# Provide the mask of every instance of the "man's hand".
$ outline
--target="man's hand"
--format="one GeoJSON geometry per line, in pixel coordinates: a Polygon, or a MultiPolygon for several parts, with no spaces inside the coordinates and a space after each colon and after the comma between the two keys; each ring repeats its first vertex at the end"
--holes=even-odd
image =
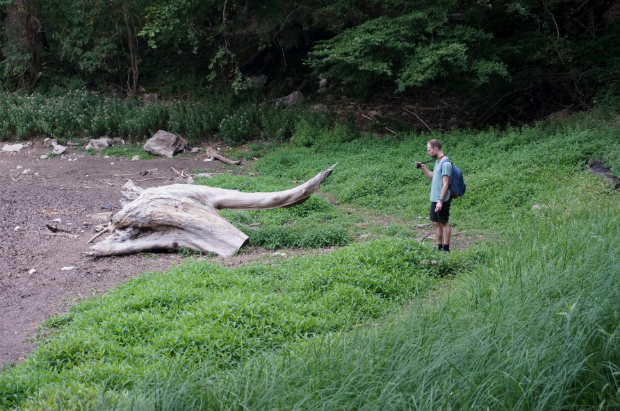
{"type": "Polygon", "coordinates": [[[439,212],[442,208],[443,202],[441,200],[436,203],[436,205],[435,212],[439,212]]]}

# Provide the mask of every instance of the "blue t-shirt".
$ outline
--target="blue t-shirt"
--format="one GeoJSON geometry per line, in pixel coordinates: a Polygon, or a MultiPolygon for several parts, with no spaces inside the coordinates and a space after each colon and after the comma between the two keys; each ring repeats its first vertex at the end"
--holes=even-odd
{"type": "MultiPolygon", "coordinates": [[[[430,198],[431,202],[438,202],[440,199],[441,192],[443,188],[443,176],[447,176],[451,178],[452,174],[452,166],[451,162],[447,161],[446,162],[447,158],[445,158],[440,161],[436,161],[433,173],[430,198]]],[[[441,201],[446,201],[450,199],[450,191],[448,188],[445,198],[441,201]]]]}

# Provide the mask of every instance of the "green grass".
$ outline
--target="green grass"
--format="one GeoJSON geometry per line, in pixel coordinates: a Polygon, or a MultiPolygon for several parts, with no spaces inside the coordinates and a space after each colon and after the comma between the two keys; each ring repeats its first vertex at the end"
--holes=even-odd
{"type": "Polygon", "coordinates": [[[174,365],[207,363],[215,369],[224,369],[236,366],[254,355],[290,342],[329,332],[351,329],[354,325],[383,317],[416,295],[425,294],[437,284],[437,278],[453,272],[468,261],[467,255],[443,257],[414,241],[379,240],[354,245],[325,256],[291,259],[273,266],[257,264],[230,270],[205,262],[195,262],[163,273],[146,275],[130,281],[103,297],[76,305],[67,316],[53,318],[44,325],[58,330],[52,339],[41,347],[20,366],[6,370],[0,375],[0,404],[4,407],[18,404],[30,397],[50,406],[62,397],[69,405],[91,400],[102,390],[131,388],[139,381],[150,378],[154,369],[174,365]],[[430,264],[431,259],[439,260],[442,264],[430,264]]]}
{"type": "Polygon", "coordinates": [[[519,224],[510,231],[509,244],[490,248],[484,253],[485,261],[476,269],[455,279],[450,290],[433,303],[418,299],[408,311],[375,329],[363,329],[339,335],[331,334],[288,346],[276,354],[258,357],[240,367],[222,372],[208,367],[192,367],[191,371],[179,368],[158,370],[151,379],[128,391],[101,393],[94,409],[117,410],[317,410],[413,409],[417,410],[476,409],[510,410],[616,409],[620,404],[620,275],[620,243],[620,207],[599,205],[567,213],[547,212],[538,217],[536,226],[519,224]]]}
{"type": "MultiPolygon", "coordinates": [[[[546,123],[520,130],[456,131],[441,137],[446,154],[464,171],[469,191],[452,205],[452,220],[461,229],[476,231],[499,241],[442,258],[412,240],[417,222],[427,223],[429,180],[413,167],[413,160],[425,159],[426,136],[410,135],[380,139],[367,135],[330,138],[325,129],[264,156],[251,170],[258,176],[216,175],[196,183],[251,192],[289,189],[339,161],[339,165],[321,189],[347,206],[339,208],[318,195],[296,208],[247,212],[224,210],[221,214],[250,235],[251,243],[269,248],[344,245],[359,233],[354,223],[369,222],[368,232],[383,239],[352,244],[325,256],[294,259],[227,270],[208,263],[193,262],[165,273],[146,275],[117,288],[108,295],[73,307],[69,315],[46,323],[56,333],[22,364],[0,373],[0,397],[5,407],[23,404],[26,409],[57,407],[63,408],[208,409],[314,409],[413,408],[564,409],[613,404],[619,393],[616,381],[619,346],[617,333],[618,311],[618,195],[600,177],[584,171],[590,159],[602,158],[615,174],[620,170],[620,144],[616,114],[599,111],[562,122],[546,123]],[[447,290],[427,299],[445,273],[457,276],[447,290]],[[354,327],[357,323],[384,324],[369,332],[354,327]],[[386,228],[376,222],[386,216],[393,222],[386,228]]],[[[309,127],[298,127],[296,133],[309,133],[309,127]]]]}
{"type": "MultiPolygon", "coordinates": [[[[463,170],[467,188],[466,195],[455,201],[451,211],[454,221],[458,221],[463,228],[490,229],[499,233],[521,219],[531,219],[534,215],[533,205],[556,208],[567,209],[577,202],[585,202],[590,196],[609,197],[605,184],[600,178],[581,173],[592,159],[602,158],[616,174],[620,169],[620,141],[617,137],[619,130],[615,116],[575,115],[569,121],[552,123],[539,123],[535,128],[477,131],[455,131],[440,137],[446,153],[454,164],[463,170]]],[[[389,137],[380,140],[366,134],[351,142],[335,144],[323,143],[308,147],[292,146],[278,151],[260,160],[255,167],[261,173],[287,181],[295,180],[304,181],[320,170],[339,162],[334,172],[321,189],[343,203],[409,220],[428,215],[430,182],[421,171],[413,167],[414,160],[427,160],[426,146],[429,136],[403,135],[398,139],[389,137]]]]}

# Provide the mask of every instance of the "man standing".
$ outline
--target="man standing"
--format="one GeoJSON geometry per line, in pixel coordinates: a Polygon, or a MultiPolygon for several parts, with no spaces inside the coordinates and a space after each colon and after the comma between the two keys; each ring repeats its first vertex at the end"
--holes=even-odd
{"type": "Polygon", "coordinates": [[[432,180],[430,198],[431,202],[430,213],[430,217],[434,230],[437,245],[439,251],[446,252],[450,251],[449,245],[450,243],[451,229],[449,219],[451,200],[449,186],[452,175],[452,165],[442,150],[442,145],[436,138],[427,142],[427,152],[431,158],[437,159],[432,173],[422,162],[416,162],[416,168],[422,168],[427,177],[432,180]]]}

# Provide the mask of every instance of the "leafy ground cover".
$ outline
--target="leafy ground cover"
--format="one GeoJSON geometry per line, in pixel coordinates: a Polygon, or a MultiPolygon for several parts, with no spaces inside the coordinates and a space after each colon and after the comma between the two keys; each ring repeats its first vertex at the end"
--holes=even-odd
{"type": "Polygon", "coordinates": [[[289,342],[332,331],[344,330],[383,317],[417,294],[425,294],[435,286],[438,277],[451,273],[468,260],[465,254],[442,259],[429,248],[414,241],[384,240],[360,243],[324,256],[292,259],[275,266],[255,265],[229,270],[207,262],[197,262],[163,273],[153,273],[131,281],[106,296],[73,306],[70,314],[48,320],[46,327],[58,330],[55,336],[20,366],[4,370],[0,378],[1,403],[3,407],[19,404],[29,397],[42,406],[51,406],[61,397],[70,409],[108,389],[128,389],[141,380],[150,378],[154,369],[172,365],[209,363],[215,369],[234,367],[254,355],[289,342]]]}
{"type": "Polygon", "coordinates": [[[410,239],[417,216],[427,216],[429,182],[411,162],[425,157],[426,136],[408,135],[397,139],[365,135],[342,137],[344,130],[299,137],[310,128],[298,127],[290,145],[264,157],[254,165],[255,176],[216,175],[197,183],[248,191],[269,191],[289,188],[336,162],[340,163],[322,190],[361,213],[353,215],[318,196],[297,208],[254,212],[228,212],[224,215],[249,234],[252,242],[276,249],[283,246],[313,247],[352,240],[352,225],[367,210],[395,216],[409,225],[384,227],[376,233],[387,238],[349,245],[329,255],[227,270],[206,262],[189,264],[166,273],[145,275],[100,298],[75,306],[68,316],[54,318],[45,325],[57,333],[24,362],[0,374],[0,393],[4,408],[20,404],[27,408],[65,407],[191,409],[197,405],[221,409],[359,408],[367,407],[454,408],[484,406],[511,409],[561,408],[569,405],[608,404],[617,393],[615,380],[618,340],[616,243],[619,212],[613,204],[619,197],[600,177],[584,171],[591,159],[602,159],[613,172],[620,170],[617,114],[601,112],[518,130],[456,131],[441,137],[446,153],[465,173],[469,191],[453,206],[453,220],[466,229],[492,231],[500,237],[499,243],[442,258],[410,239]],[[420,300],[438,285],[438,276],[459,273],[450,293],[441,293],[436,303],[420,300]],[[351,332],[356,324],[380,322],[384,331],[351,332]],[[397,313],[409,301],[410,311],[397,313]]]}
{"type": "Polygon", "coordinates": [[[477,268],[456,278],[451,285],[452,291],[432,303],[416,300],[409,310],[381,327],[336,335],[332,334],[288,346],[276,354],[261,356],[235,369],[217,372],[208,367],[198,367],[189,371],[178,368],[143,382],[131,391],[101,393],[94,409],[117,410],[242,410],[317,410],[413,409],[418,410],[472,409],[517,410],[613,409],[617,407],[620,390],[618,375],[620,364],[619,263],[620,207],[599,204],[565,213],[554,211],[542,213],[536,220],[536,225],[518,224],[509,232],[509,245],[492,246],[480,254],[484,259],[477,268]]]}

